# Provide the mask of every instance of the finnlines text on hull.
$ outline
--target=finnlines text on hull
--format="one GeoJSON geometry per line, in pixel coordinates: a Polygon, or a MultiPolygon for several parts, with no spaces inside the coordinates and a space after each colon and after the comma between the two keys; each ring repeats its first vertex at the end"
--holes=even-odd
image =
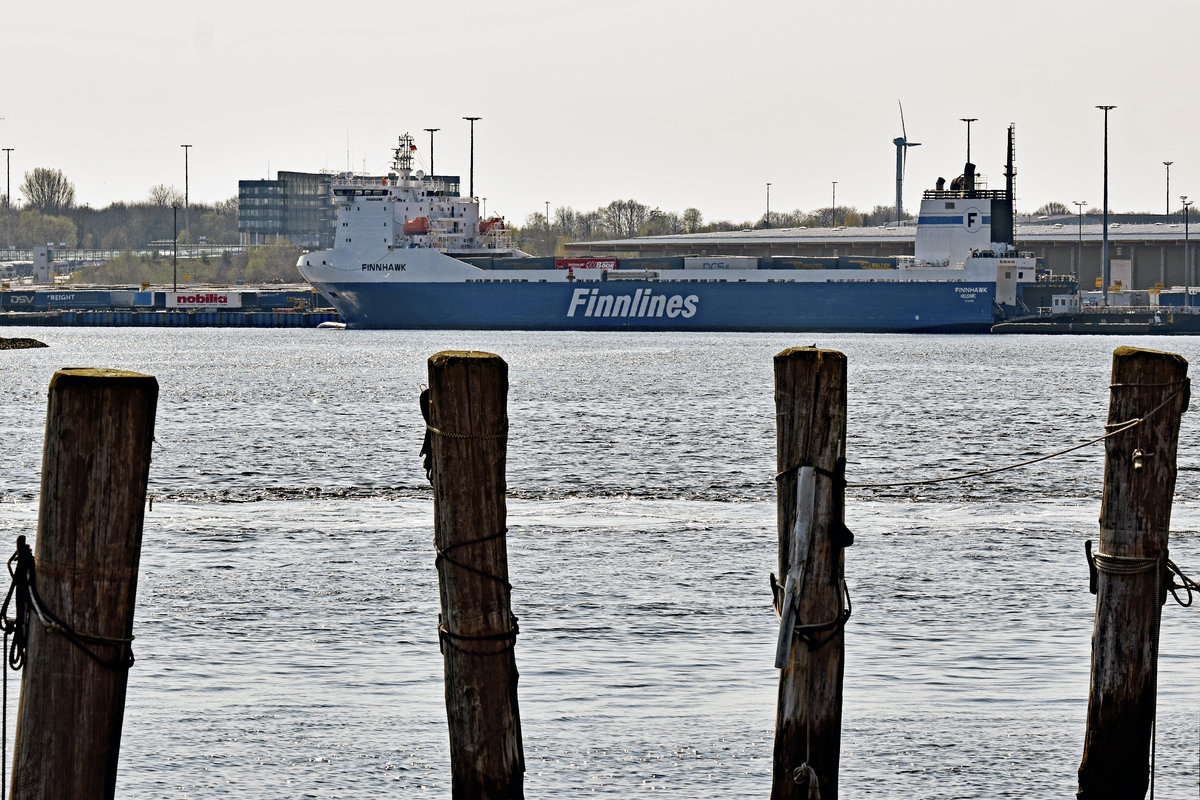
{"type": "Polygon", "coordinates": [[[664,294],[655,294],[649,289],[638,289],[631,295],[601,294],[599,289],[578,288],[574,290],[567,313],[567,317],[574,317],[581,308],[583,317],[675,317],[692,318],[697,311],[699,300],[698,295],[664,294]]]}

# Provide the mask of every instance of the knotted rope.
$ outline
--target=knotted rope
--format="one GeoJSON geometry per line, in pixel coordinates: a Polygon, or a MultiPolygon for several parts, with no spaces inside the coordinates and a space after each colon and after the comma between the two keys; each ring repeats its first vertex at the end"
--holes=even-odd
{"type": "MultiPolygon", "coordinates": [[[[30,624],[34,614],[47,632],[61,635],[77,648],[103,667],[114,670],[128,670],[135,661],[130,645],[134,637],[109,637],[79,633],[46,608],[38,592],[36,582],[36,561],[24,535],[17,537],[16,550],[6,563],[12,581],[0,609],[0,625],[3,629],[3,646],[8,668],[18,672],[25,664],[30,624]],[[122,645],[123,655],[113,659],[106,659],[90,648],[89,644],[108,645],[122,645]],[[8,617],[9,607],[14,606],[14,617],[8,617]]],[[[3,675],[0,681],[0,748],[0,781],[0,798],[7,797],[7,695],[8,669],[0,668],[3,675]]]]}

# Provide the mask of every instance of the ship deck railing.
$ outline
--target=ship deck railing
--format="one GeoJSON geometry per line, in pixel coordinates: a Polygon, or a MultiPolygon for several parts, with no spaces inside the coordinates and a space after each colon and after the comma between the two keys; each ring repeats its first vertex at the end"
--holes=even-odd
{"type": "Polygon", "coordinates": [[[956,189],[938,190],[924,190],[923,199],[995,199],[1000,200],[1007,199],[1008,195],[1007,190],[974,189],[970,190],[956,189]]]}
{"type": "MultiPolygon", "coordinates": [[[[1200,305],[1185,306],[1167,305],[1103,306],[1095,305],[1086,305],[1068,313],[1079,313],[1106,316],[1125,316],[1150,313],[1166,313],[1195,315],[1200,314],[1200,305]]],[[[1037,310],[1042,314],[1042,307],[1037,310]]]]}

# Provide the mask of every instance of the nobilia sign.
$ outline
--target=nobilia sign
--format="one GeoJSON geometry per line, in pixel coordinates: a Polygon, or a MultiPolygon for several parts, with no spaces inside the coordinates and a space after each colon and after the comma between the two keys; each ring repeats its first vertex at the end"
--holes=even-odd
{"type": "Polygon", "coordinates": [[[209,290],[199,290],[192,292],[166,292],[166,309],[211,309],[242,308],[242,298],[240,293],[209,290]]]}

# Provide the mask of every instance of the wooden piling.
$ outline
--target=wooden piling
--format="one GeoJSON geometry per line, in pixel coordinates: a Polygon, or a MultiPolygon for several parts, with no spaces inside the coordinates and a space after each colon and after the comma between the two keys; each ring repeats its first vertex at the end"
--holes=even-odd
{"type": "Polygon", "coordinates": [[[777,666],[781,667],[774,752],[772,800],[805,800],[810,797],[810,782],[814,773],[822,800],[837,800],[844,655],[844,546],[850,542],[841,520],[846,429],[846,356],[836,351],[794,347],[775,356],[777,432],[779,586],[776,590],[776,607],[782,616],[777,666]]]}
{"type": "Polygon", "coordinates": [[[506,459],[508,366],[499,356],[478,352],[440,352],[429,359],[428,421],[441,605],[440,633],[444,662],[452,776],[452,797],[464,800],[522,798],[525,769],[517,697],[518,674],[515,661],[516,620],[511,613],[506,547],[505,463],[506,459]]]}
{"type": "Polygon", "coordinates": [[[50,384],[35,557],[37,593],[48,612],[61,620],[66,631],[47,628],[34,613],[30,622],[14,747],[11,797],[15,800],[59,800],[114,797],[128,673],[144,509],[158,390],[154,377],[114,370],[69,369],[56,372],[50,384]]]}
{"type": "Polygon", "coordinates": [[[1123,346],[1114,352],[1108,430],[1112,431],[1143,417],[1144,421],[1106,439],[1105,475],[1094,583],[1097,595],[1091,666],[1091,680],[1083,758],[1078,773],[1078,797],[1084,800],[1127,800],[1146,796],[1152,726],[1155,713],[1158,626],[1168,578],[1165,569],[1172,498],[1176,481],[1176,454],[1181,416],[1188,402],[1187,361],[1178,355],[1123,346]]]}

